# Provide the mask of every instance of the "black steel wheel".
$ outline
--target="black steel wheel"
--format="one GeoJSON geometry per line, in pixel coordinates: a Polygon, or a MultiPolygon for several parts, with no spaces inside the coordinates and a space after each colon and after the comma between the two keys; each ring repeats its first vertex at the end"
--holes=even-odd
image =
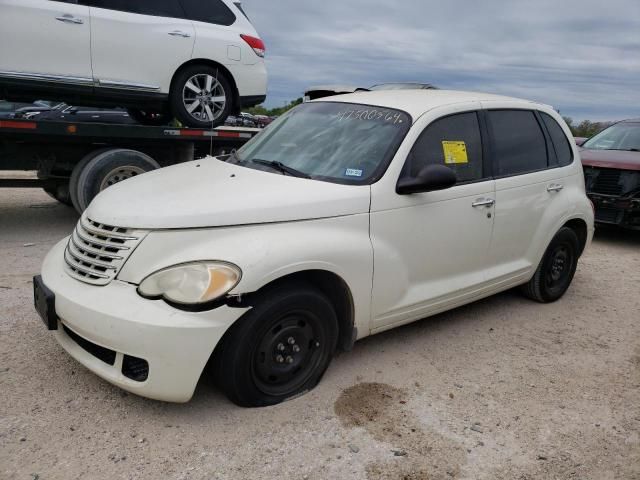
{"type": "Polygon", "coordinates": [[[253,407],[273,405],[310,390],[317,384],[329,364],[337,344],[338,326],[335,311],[328,298],[312,286],[306,285],[285,284],[259,296],[253,308],[233,325],[214,356],[212,364],[219,384],[231,400],[240,406],[253,407]]]}
{"type": "Polygon", "coordinates": [[[529,282],[522,287],[523,293],[528,297],[542,303],[546,303],[555,301],[562,297],[570,285],[576,270],[579,254],[579,239],[572,228],[562,227],[554,237],[548,247],[534,275],[529,282]]]}

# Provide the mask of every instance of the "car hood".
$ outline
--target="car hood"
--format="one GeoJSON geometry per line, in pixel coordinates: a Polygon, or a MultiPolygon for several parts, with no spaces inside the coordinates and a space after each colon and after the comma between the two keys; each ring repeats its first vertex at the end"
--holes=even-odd
{"type": "Polygon", "coordinates": [[[580,149],[580,155],[583,165],[595,167],[609,168],[631,170],[640,170],[640,152],[627,151],[609,150],[583,149],[580,149]]]}
{"type": "Polygon", "coordinates": [[[370,203],[370,187],[337,184],[289,176],[242,167],[208,157],[203,159],[156,170],[112,186],[98,195],[89,206],[85,214],[92,220],[112,226],[143,229],[173,229],[240,225],[304,220],[348,215],[368,212],[370,203]]]}

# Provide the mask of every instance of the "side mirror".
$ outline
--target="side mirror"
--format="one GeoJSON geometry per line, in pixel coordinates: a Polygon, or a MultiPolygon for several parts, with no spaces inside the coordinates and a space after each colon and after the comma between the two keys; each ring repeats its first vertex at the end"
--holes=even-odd
{"type": "Polygon", "coordinates": [[[589,138],[583,137],[574,137],[575,142],[577,146],[581,147],[588,139],[589,138]]]}
{"type": "Polygon", "coordinates": [[[443,165],[436,164],[432,164],[425,167],[421,170],[416,178],[402,178],[397,182],[396,191],[399,194],[409,194],[426,192],[446,189],[452,187],[458,181],[455,172],[451,169],[443,165]]]}

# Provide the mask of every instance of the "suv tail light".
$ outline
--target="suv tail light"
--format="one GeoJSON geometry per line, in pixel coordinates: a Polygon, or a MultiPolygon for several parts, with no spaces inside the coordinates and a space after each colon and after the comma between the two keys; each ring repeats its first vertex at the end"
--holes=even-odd
{"type": "Polygon", "coordinates": [[[241,34],[241,38],[249,45],[258,56],[264,58],[266,49],[265,50],[265,45],[263,41],[259,38],[254,37],[249,35],[241,34]]]}

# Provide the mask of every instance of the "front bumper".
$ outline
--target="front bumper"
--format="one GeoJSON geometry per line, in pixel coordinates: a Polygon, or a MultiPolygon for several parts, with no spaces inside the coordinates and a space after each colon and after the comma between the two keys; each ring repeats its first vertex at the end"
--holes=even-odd
{"type": "Polygon", "coordinates": [[[595,208],[595,222],[603,224],[611,224],[633,229],[640,229],[640,198],[624,197],[591,193],[587,195],[593,203],[595,208]]]}
{"type": "Polygon", "coordinates": [[[218,342],[231,324],[239,318],[248,309],[223,306],[207,312],[186,312],[173,308],[161,300],[146,300],[137,294],[135,285],[116,280],[105,286],[93,286],[74,279],[65,272],[63,254],[68,239],[64,239],[51,250],[45,259],[42,269],[42,280],[55,295],[55,310],[59,319],[58,328],[55,332],[56,339],[69,354],[94,373],[113,384],[133,393],[158,400],[177,402],[186,402],[191,398],[201,374],[218,342]],[[144,381],[131,380],[123,372],[124,355],[145,360],[148,364],[148,374],[144,381]],[[78,336],[98,346],[115,352],[115,360],[112,366],[81,345],[83,340],[78,340],[78,336]]]}

